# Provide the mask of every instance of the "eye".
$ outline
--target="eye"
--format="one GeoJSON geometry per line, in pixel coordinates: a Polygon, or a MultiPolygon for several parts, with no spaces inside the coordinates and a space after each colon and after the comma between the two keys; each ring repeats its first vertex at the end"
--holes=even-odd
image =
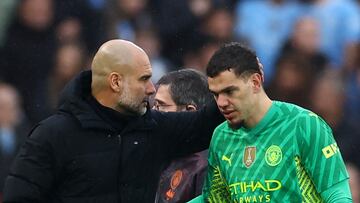
{"type": "Polygon", "coordinates": [[[211,92],[214,97],[214,98],[218,98],[219,94],[214,92],[211,92]]]}
{"type": "Polygon", "coordinates": [[[234,91],[235,90],[232,89],[224,91],[225,94],[229,96],[233,95],[234,91]]]}
{"type": "Polygon", "coordinates": [[[142,81],[147,81],[152,77],[150,76],[143,76],[139,79],[142,81]]]}

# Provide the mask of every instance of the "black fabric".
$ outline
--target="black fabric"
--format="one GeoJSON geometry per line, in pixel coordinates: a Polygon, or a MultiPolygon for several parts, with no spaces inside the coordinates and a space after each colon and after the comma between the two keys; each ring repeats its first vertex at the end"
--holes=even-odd
{"type": "MultiPolygon", "coordinates": [[[[198,112],[178,113],[165,113],[149,110],[142,116],[129,119],[117,127],[105,120],[115,117],[106,110],[100,115],[89,102],[91,78],[91,71],[85,71],[72,81],[64,90],[58,113],[39,123],[32,131],[17,157],[5,184],[4,195],[4,203],[26,202],[67,203],[89,203],[93,202],[110,203],[129,202],[139,203],[154,202],[159,177],[163,165],[176,157],[182,156],[206,149],[209,145],[211,133],[217,125],[224,120],[214,103],[198,112]]],[[[123,116],[115,115],[117,121],[122,122],[123,116]]]]}
{"type": "Polygon", "coordinates": [[[207,170],[207,164],[208,150],[205,150],[186,157],[183,157],[172,161],[168,167],[163,171],[161,175],[157,192],[156,197],[155,203],[180,203],[187,202],[193,199],[201,194],[203,185],[207,170]]]}

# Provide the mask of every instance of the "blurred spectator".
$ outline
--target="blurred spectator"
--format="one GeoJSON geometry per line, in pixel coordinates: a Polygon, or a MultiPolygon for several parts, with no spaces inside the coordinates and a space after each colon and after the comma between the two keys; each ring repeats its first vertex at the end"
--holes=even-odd
{"type": "Polygon", "coordinates": [[[355,125],[359,124],[360,118],[360,43],[358,43],[354,48],[353,54],[348,54],[347,57],[347,62],[344,67],[343,70],[344,77],[346,81],[346,98],[345,113],[348,120],[355,125]]]}
{"type": "MultiPolygon", "coordinates": [[[[309,96],[310,91],[317,74],[308,61],[303,57],[299,55],[290,53],[284,55],[280,58],[276,68],[274,77],[267,90],[267,92],[271,99],[284,101],[293,103],[305,108],[308,108],[309,96]]],[[[267,76],[264,81],[268,80],[267,76]]]]}
{"type": "Polygon", "coordinates": [[[223,43],[227,42],[234,41],[233,30],[234,24],[234,20],[233,15],[231,11],[225,7],[220,7],[222,8],[214,8],[205,16],[201,26],[202,26],[201,30],[203,34],[211,37],[217,41],[223,42],[223,43]]]}
{"type": "Polygon", "coordinates": [[[257,52],[257,54],[266,68],[264,69],[267,80],[265,80],[265,85],[266,87],[273,77],[274,71],[275,61],[278,57],[279,52],[282,46],[288,38],[294,25],[294,24],[301,13],[301,6],[293,1],[281,0],[267,0],[263,1],[243,1],[238,4],[236,10],[236,20],[235,31],[238,37],[247,41],[252,48],[257,52]]]}
{"type": "Polygon", "coordinates": [[[162,58],[161,51],[161,45],[160,40],[157,33],[153,28],[154,27],[146,27],[138,29],[137,29],[135,33],[135,43],[141,47],[146,52],[149,57],[152,68],[152,76],[151,80],[155,83],[166,73],[172,70],[173,70],[173,68],[170,62],[163,57],[162,58]]]}
{"type": "Polygon", "coordinates": [[[320,46],[319,27],[318,23],[314,19],[307,17],[303,17],[298,20],[291,35],[289,40],[285,44],[281,52],[280,57],[287,54],[301,55],[304,59],[309,62],[311,66],[313,66],[314,71],[318,73],[322,72],[326,68],[328,68],[329,64],[328,60],[324,54],[320,50],[320,46]]]}
{"type": "Polygon", "coordinates": [[[66,84],[85,67],[85,51],[82,45],[78,43],[64,43],[66,44],[61,44],[58,48],[56,52],[55,61],[55,66],[48,80],[49,86],[48,84],[49,105],[51,109],[55,110],[57,107],[57,103],[59,99],[60,94],[65,85],[66,84]]]}
{"type": "Polygon", "coordinates": [[[329,125],[332,128],[334,137],[338,144],[342,153],[344,160],[348,163],[350,162],[354,164],[358,167],[360,167],[360,129],[358,123],[354,125],[350,123],[344,113],[345,101],[345,88],[344,83],[340,76],[339,72],[332,70],[334,71],[325,72],[316,82],[312,91],[310,100],[312,106],[309,108],[322,117],[329,125]]]}
{"type": "Polygon", "coordinates": [[[1,48],[4,42],[4,39],[6,38],[5,34],[6,36],[7,29],[9,25],[13,16],[14,9],[15,9],[18,2],[18,0],[1,0],[0,3],[0,20],[0,48],[1,48]]]}
{"type": "Polygon", "coordinates": [[[332,64],[336,67],[341,67],[344,61],[345,50],[354,43],[359,42],[360,38],[360,11],[356,4],[353,0],[305,0],[308,4],[306,8],[306,15],[309,15],[313,17],[319,22],[320,32],[320,42],[321,49],[327,56],[332,64]]]}
{"type": "Polygon", "coordinates": [[[191,67],[203,73],[207,72],[206,71],[206,67],[211,57],[215,52],[215,51],[219,49],[222,44],[222,43],[215,41],[212,39],[204,36],[202,42],[192,49],[187,51],[185,54],[183,61],[184,67],[191,67]]]}
{"type": "Polygon", "coordinates": [[[106,1],[108,0],[87,0],[87,1],[92,9],[99,11],[103,10],[106,4],[106,1]]]}
{"type": "Polygon", "coordinates": [[[0,65],[4,75],[4,79],[16,87],[20,92],[24,100],[24,105],[26,113],[32,122],[36,122],[42,119],[48,114],[46,90],[46,79],[51,71],[55,46],[55,41],[53,29],[53,17],[54,13],[52,0],[21,0],[18,9],[17,17],[9,29],[8,36],[1,55],[0,65]]]}
{"type": "Polygon", "coordinates": [[[170,59],[175,66],[181,66],[183,58],[186,52],[192,49],[194,44],[198,44],[201,39],[199,35],[199,27],[202,20],[214,6],[214,0],[157,0],[152,3],[154,12],[152,12],[162,41],[163,46],[163,50],[162,54],[166,57],[170,59]]]}
{"type": "Polygon", "coordinates": [[[109,0],[107,6],[107,10],[105,10],[106,36],[109,39],[118,38],[133,41],[135,40],[135,36],[136,28],[149,25],[152,21],[150,15],[146,12],[147,4],[147,0],[109,0]]]}
{"type": "Polygon", "coordinates": [[[9,168],[12,162],[15,157],[20,146],[23,142],[27,132],[29,130],[29,126],[22,111],[20,97],[16,89],[8,84],[0,82],[0,197],[3,190],[4,181],[9,172],[9,168]]]}
{"type": "Polygon", "coordinates": [[[103,19],[104,6],[105,2],[101,2],[100,0],[55,0],[56,16],[56,23],[57,27],[56,32],[58,40],[62,43],[70,41],[82,41],[84,42],[89,53],[93,54],[105,39],[105,31],[103,19]]]}
{"type": "Polygon", "coordinates": [[[350,179],[349,180],[350,188],[351,190],[353,203],[360,203],[360,172],[359,168],[354,165],[350,163],[351,164],[346,164],[347,170],[349,174],[350,179]]]}

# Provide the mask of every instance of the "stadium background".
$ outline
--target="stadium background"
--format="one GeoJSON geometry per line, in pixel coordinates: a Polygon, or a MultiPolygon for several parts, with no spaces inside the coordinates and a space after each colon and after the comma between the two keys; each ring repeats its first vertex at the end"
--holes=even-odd
{"type": "Polygon", "coordinates": [[[3,182],[13,158],[31,126],[55,111],[58,98],[62,88],[77,73],[90,67],[92,57],[101,43],[109,39],[120,38],[132,41],[142,47],[150,57],[153,69],[153,81],[155,82],[166,72],[184,67],[193,68],[204,71],[207,63],[214,51],[224,42],[241,41],[254,49],[264,65],[265,73],[265,89],[272,99],[291,102],[310,109],[325,119],[333,129],[334,134],[348,167],[354,202],[360,202],[360,72],[360,1],[349,0],[116,0],[0,0],[0,203],[3,182]]]}

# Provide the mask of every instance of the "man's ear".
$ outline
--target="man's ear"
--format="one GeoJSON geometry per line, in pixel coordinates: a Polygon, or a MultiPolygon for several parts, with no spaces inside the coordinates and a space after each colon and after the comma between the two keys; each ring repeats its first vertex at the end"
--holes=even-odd
{"type": "Polygon", "coordinates": [[[115,92],[119,93],[121,91],[123,84],[122,85],[123,81],[123,77],[120,74],[116,72],[112,72],[112,74],[111,72],[108,78],[109,82],[109,84],[110,88],[115,92]]]}
{"type": "Polygon", "coordinates": [[[263,79],[262,74],[258,73],[254,73],[251,77],[251,79],[250,77],[253,87],[254,91],[257,92],[260,90],[261,90],[263,79]]]}
{"type": "Polygon", "coordinates": [[[197,109],[195,105],[189,104],[187,105],[186,106],[186,111],[196,111],[197,109]]]}
{"type": "Polygon", "coordinates": [[[262,83],[264,83],[265,79],[264,74],[264,70],[263,65],[260,61],[258,57],[257,56],[257,60],[259,67],[262,78],[262,83]]]}

